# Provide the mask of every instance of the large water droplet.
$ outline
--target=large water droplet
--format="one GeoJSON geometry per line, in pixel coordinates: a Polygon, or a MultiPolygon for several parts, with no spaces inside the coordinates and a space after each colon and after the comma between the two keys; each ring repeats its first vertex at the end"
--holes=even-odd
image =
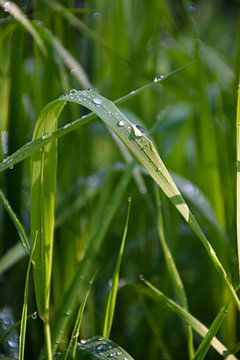
{"type": "Polygon", "coordinates": [[[138,125],[132,125],[133,132],[135,137],[138,138],[143,136],[144,134],[140,128],[143,128],[138,125]]]}
{"type": "Polygon", "coordinates": [[[35,320],[37,319],[38,315],[37,311],[35,311],[31,316],[32,319],[35,320]]]}
{"type": "Polygon", "coordinates": [[[95,98],[92,100],[94,104],[99,105],[100,105],[102,104],[102,100],[99,98],[95,98]]]}
{"type": "Polygon", "coordinates": [[[160,81],[163,77],[162,75],[159,75],[155,77],[153,81],[156,82],[160,81]]]}
{"type": "Polygon", "coordinates": [[[121,120],[116,124],[120,127],[123,127],[125,125],[125,121],[121,120]]]}

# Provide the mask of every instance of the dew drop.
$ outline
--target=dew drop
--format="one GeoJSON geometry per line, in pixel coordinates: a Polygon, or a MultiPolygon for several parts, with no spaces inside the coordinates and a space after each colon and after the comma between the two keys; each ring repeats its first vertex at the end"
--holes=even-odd
{"type": "Polygon", "coordinates": [[[75,94],[77,91],[76,89],[71,89],[70,92],[71,95],[75,94]]]}
{"type": "Polygon", "coordinates": [[[154,81],[155,83],[159,81],[164,77],[162,75],[159,75],[155,77],[153,81],[154,81]]]}
{"type": "Polygon", "coordinates": [[[86,340],[82,340],[81,338],[80,342],[81,344],[85,344],[86,342],[86,340]]]}
{"type": "Polygon", "coordinates": [[[9,168],[11,171],[14,167],[14,165],[10,165],[9,168]]]}
{"type": "Polygon", "coordinates": [[[37,311],[35,311],[31,316],[32,319],[35,320],[37,319],[38,315],[37,311]]]}
{"type": "Polygon", "coordinates": [[[67,316],[70,316],[71,315],[71,311],[69,311],[65,312],[66,317],[67,316]]]}
{"type": "Polygon", "coordinates": [[[44,135],[43,133],[42,139],[46,139],[52,134],[50,133],[45,133],[44,135]]]}
{"type": "Polygon", "coordinates": [[[143,136],[144,135],[141,129],[139,128],[143,128],[138,125],[132,125],[133,132],[135,137],[138,138],[143,136]]]}
{"type": "Polygon", "coordinates": [[[130,95],[134,95],[136,92],[136,90],[134,90],[130,92],[130,95]]]}
{"type": "Polygon", "coordinates": [[[102,100],[99,98],[95,98],[92,100],[94,104],[99,105],[100,105],[102,104],[102,100]]]}
{"type": "Polygon", "coordinates": [[[66,124],[62,127],[65,129],[69,127],[70,126],[72,125],[69,123],[66,124]]]}
{"type": "Polygon", "coordinates": [[[125,125],[125,121],[121,120],[116,124],[120,127],[123,127],[125,125]]]}

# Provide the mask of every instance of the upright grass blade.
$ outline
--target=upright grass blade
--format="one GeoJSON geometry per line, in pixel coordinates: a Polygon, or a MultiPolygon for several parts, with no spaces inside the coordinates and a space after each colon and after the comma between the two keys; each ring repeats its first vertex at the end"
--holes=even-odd
{"type": "Polygon", "coordinates": [[[67,360],[69,354],[71,353],[72,358],[75,359],[76,355],[77,346],[80,330],[81,325],[82,321],[83,314],[88,298],[90,294],[91,288],[96,275],[96,272],[95,274],[91,281],[90,282],[88,289],[84,297],[78,312],[76,320],[72,334],[66,353],[64,357],[64,360],[67,360]]]}
{"type": "Polygon", "coordinates": [[[101,217],[99,220],[99,225],[89,244],[83,260],[79,265],[76,271],[76,273],[64,297],[63,304],[55,316],[55,322],[53,325],[52,339],[53,337],[53,350],[55,351],[57,347],[68,320],[65,314],[71,312],[79,295],[80,287],[82,292],[91,276],[92,272],[96,270],[97,264],[96,257],[111,222],[117,210],[122,199],[122,197],[128,185],[132,175],[134,164],[129,165],[120,179],[115,189],[109,204],[104,210],[101,217]]]}
{"type": "Polygon", "coordinates": [[[122,258],[124,250],[127,233],[131,204],[131,198],[128,199],[129,202],[127,216],[123,234],[120,248],[118,257],[113,276],[111,289],[109,294],[107,304],[105,316],[103,330],[103,336],[107,338],[109,338],[111,330],[115,309],[117,293],[118,289],[119,275],[122,258]]]}
{"type": "Polygon", "coordinates": [[[30,249],[30,247],[28,239],[24,227],[21,223],[17,216],[12,209],[8,201],[1,190],[0,191],[0,201],[3,203],[4,207],[8,213],[18,233],[21,240],[23,246],[28,253],[29,253],[30,249]]]}
{"type": "MultiPolygon", "coordinates": [[[[187,311],[175,302],[171,300],[158,289],[148,281],[142,278],[142,279],[151,291],[151,293],[147,293],[147,295],[153,294],[156,295],[160,302],[164,304],[168,308],[179,316],[197,332],[200,336],[204,337],[208,334],[209,329],[187,311]]],[[[211,340],[211,345],[220,355],[224,356],[229,352],[227,348],[214,336],[211,340]]],[[[238,360],[234,355],[230,355],[225,359],[230,360],[238,360]]],[[[225,307],[229,306],[228,302],[225,307]]],[[[225,313],[226,315],[226,310],[225,313]]]]}
{"type": "Polygon", "coordinates": [[[45,45],[44,44],[41,38],[33,26],[31,22],[25,15],[21,10],[15,2],[9,1],[0,0],[0,5],[4,10],[4,11],[9,13],[10,14],[28,31],[35,41],[37,45],[43,54],[45,55],[47,54],[45,45]]]}
{"type": "MultiPolygon", "coordinates": [[[[203,339],[196,352],[193,360],[203,360],[209,349],[211,345],[211,342],[216,335],[226,315],[231,304],[231,303],[230,299],[221,309],[211,325],[207,333],[203,339]]],[[[223,354],[226,355],[226,354],[227,353],[223,354]]]]}
{"type": "MultiPolygon", "coordinates": [[[[170,277],[172,285],[173,285],[177,300],[182,307],[187,311],[188,309],[188,303],[186,293],[180,276],[175,263],[173,257],[166,240],[163,222],[163,217],[161,209],[160,195],[157,188],[156,191],[157,213],[157,223],[159,238],[163,253],[170,277]]],[[[193,339],[191,326],[188,325],[186,330],[187,340],[188,344],[189,358],[192,359],[194,351],[193,343],[193,339]]]]}
{"type": "Polygon", "coordinates": [[[35,244],[37,239],[36,238],[32,249],[32,251],[29,259],[28,266],[26,276],[24,294],[24,300],[22,312],[20,328],[19,345],[19,349],[18,360],[24,360],[25,345],[26,329],[27,319],[28,303],[29,283],[29,279],[32,262],[35,244]]]}
{"type": "Polygon", "coordinates": [[[82,342],[77,348],[76,356],[76,360],[83,358],[81,356],[82,353],[86,353],[91,355],[95,358],[101,360],[107,360],[110,358],[114,360],[134,360],[125,350],[115,343],[101,336],[96,336],[92,338],[82,342]]]}
{"type": "MultiPolygon", "coordinates": [[[[31,234],[32,240],[37,239],[35,248],[33,252],[34,270],[34,280],[36,299],[39,315],[44,322],[44,326],[46,343],[46,347],[49,359],[52,359],[51,344],[51,339],[49,319],[49,311],[50,291],[53,247],[54,216],[55,198],[57,160],[57,140],[53,140],[50,144],[47,145],[32,156],[30,170],[31,168],[31,234]]],[[[34,130],[33,139],[46,136],[57,127],[57,123],[58,117],[65,103],[60,102],[56,104],[51,104],[44,109],[37,120],[34,130]]]]}
{"type": "Polygon", "coordinates": [[[236,218],[237,228],[237,248],[238,260],[238,264],[239,280],[240,278],[240,80],[239,78],[238,90],[237,111],[237,117],[236,121],[237,125],[237,184],[236,195],[237,199],[236,210],[236,214],[237,220],[236,218]]]}

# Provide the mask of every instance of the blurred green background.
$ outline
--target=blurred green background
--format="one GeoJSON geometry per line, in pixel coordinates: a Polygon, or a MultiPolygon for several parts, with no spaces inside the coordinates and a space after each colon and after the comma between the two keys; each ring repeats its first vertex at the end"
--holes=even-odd
{"type": "MultiPolygon", "coordinates": [[[[195,60],[192,65],[119,106],[133,122],[141,124],[151,133],[163,160],[210,240],[235,285],[238,283],[237,270],[235,216],[235,136],[237,87],[239,76],[240,52],[240,1],[115,0],[67,1],[20,1],[16,2],[31,22],[40,39],[38,43],[24,25],[2,7],[0,11],[0,99],[1,161],[31,139],[36,117],[47,103],[57,98],[65,91],[94,87],[105,97],[114,100],[153,80],[156,75],[163,75],[195,60]]],[[[130,194],[133,200],[126,246],[121,271],[121,278],[111,338],[125,348],[136,359],[188,359],[184,327],[179,318],[158,303],[144,296],[138,289],[140,273],[173,299],[174,293],[158,238],[155,186],[149,177],[143,173],[144,183],[140,188],[132,178],[111,223],[97,257],[98,271],[84,315],[81,338],[87,338],[102,333],[104,312],[111,279],[119,248],[127,210],[127,199],[130,194]]],[[[95,119],[87,125],[59,139],[57,196],[51,306],[53,315],[62,303],[64,293],[73,279],[77,264],[83,259],[90,237],[101,225],[101,215],[108,204],[126,165],[122,155],[109,133],[99,120],[95,119]]],[[[190,312],[209,327],[228,294],[218,275],[208,259],[202,246],[165,196],[161,196],[165,234],[186,289],[190,312]]],[[[0,274],[0,333],[5,333],[4,320],[8,315],[10,323],[19,320],[21,315],[27,259],[19,248],[19,259],[0,274]]],[[[29,161],[27,160],[0,174],[0,186],[12,207],[29,233],[30,229],[29,210],[29,161]]],[[[4,255],[19,241],[19,237],[8,215],[0,203],[0,255],[4,255]]],[[[219,337],[229,348],[233,348],[239,340],[238,316],[233,306],[220,329],[219,337]]],[[[43,344],[41,321],[30,319],[28,323],[26,358],[36,359],[43,344]]],[[[85,110],[74,105],[68,105],[61,116],[59,127],[83,115],[85,110]]],[[[17,332],[13,332],[9,340],[0,344],[0,352],[16,358],[17,348],[17,332]]],[[[33,285],[29,295],[30,313],[36,310],[33,285]]],[[[74,321],[74,315],[59,347],[64,348],[74,321]]],[[[205,359],[220,359],[219,355],[211,350],[205,359]]],[[[200,337],[194,336],[195,345],[199,344],[200,337]]]]}

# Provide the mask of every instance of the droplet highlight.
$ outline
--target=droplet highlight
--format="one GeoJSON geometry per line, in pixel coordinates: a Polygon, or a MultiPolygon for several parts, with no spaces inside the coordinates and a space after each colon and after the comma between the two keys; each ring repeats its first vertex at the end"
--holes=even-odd
{"type": "Polygon", "coordinates": [[[100,105],[102,104],[102,100],[99,98],[95,98],[92,100],[94,104],[99,105],[100,105]]]}

